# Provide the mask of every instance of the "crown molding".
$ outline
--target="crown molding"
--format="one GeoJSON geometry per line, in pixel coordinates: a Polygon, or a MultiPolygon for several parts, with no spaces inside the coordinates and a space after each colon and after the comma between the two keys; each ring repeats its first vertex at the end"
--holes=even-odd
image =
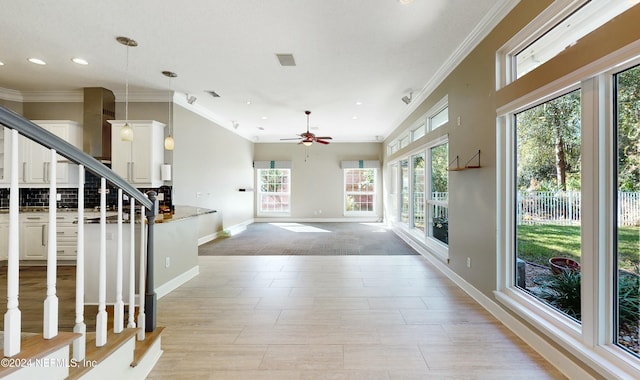
{"type": "Polygon", "coordinates": [[[406,120],[413,111],[425,101],[428,97],[451,73],[488,35],[498,24],[521,0],[502,0],[497,2],[486,14],[479,24],[475,27],[467,37],[440,67],[415,97],[410,104],[398,118],[395,123],[395,127],[384,137],[385,139],[394,133],[397,128],[406,120]]]}
{"type": "Polygon", "coordinates": [[[0,99],[8,101],[19,102],[23,102],[24,100],[22,93],[18,91],[0,87],[0,99]]]}
{"type": "MultiPolygon", "coordinates": [[[[62,103],[82,103],[84,100],[84,89],[63,91],[20,91],[0,87],[0,99],[9,101],[20,102],[62,103]]],[[[141,91],[129,92],[129,102],[170,102],[173,98],[173,92],[164,90],[165,91],[141,91]]],[[[124,90],[123,92],[113,92],[117,102],[124,102],[125,96],[124,90]]]]}

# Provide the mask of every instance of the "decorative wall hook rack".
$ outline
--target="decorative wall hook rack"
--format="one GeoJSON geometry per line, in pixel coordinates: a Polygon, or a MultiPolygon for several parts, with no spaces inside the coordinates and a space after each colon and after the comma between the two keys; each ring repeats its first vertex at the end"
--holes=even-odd
{"type": "Polygon", "coordinates": [[[465,168],[470,169],[480,168],[481,167],[480,160],[480,156],[481,152],[479,149],[478,152],[473,156],[469,159],[465,165],[465,168]],[[477,156],[477,166],[474,162],[474,164],[470,164],[477,156]]]}
{"type": "Polygon", "coordinates": [[[465,167],[460,167],[459,164],[459,156],[457,155],[454,160],[452,160],[449,164],[447,168],[447,171],[458,171],[465,170],[465,167]],[[455,161],[455,167],[451,167],[454,163],[455,161]]]}

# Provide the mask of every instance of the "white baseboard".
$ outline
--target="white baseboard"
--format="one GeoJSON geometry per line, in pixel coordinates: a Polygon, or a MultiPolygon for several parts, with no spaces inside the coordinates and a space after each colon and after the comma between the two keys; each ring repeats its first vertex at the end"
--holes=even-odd
{"type": "Polygon", "coordinates": [[[300,218],[278,217],[260,217],[254,219],[255,222],[274,223],[317,223],[328,222],[333,223],[342,222],[365,223],[375,223],[381,221],[379,217],[355,217],[333,218],[300,218]]]}
{"type": "Polygon", "coordinates": [[[560,371],[572,379],[591,379],[593,376],[561,351],[557,349],[529,327],[510,314],[491,299],[485,295],[449,268],[447,264],[427,250],[423,245],[419,244],[412,240],[409,235],[399,232],[394,228],[393,230],[396,234],[425,258],[491,314],[506,327],[514,333],[560,371]]]}
{"type": "Polygon", "coordinates": [[[172,279],[160,286],[155,289],[156,294],[158,299],[159,299],[166,295],[199,274],[199,266],[196,266],[192,268],[172,279]]]}
{"type": "Polygon", "coordinates": [[[233,236],[245,231],[246,230],[248,225],[249,225],[255,222],[251,219],[244,222],[228,227],[224,228],[224,230],[218,233],[218,237],[227,236],[233,236]]]}
{"type": "Polygon", "coordinates": [[[211,234],[198,238],[198,246],[199,246],[214,240],[220,237],[220,232],[211,234]]]}

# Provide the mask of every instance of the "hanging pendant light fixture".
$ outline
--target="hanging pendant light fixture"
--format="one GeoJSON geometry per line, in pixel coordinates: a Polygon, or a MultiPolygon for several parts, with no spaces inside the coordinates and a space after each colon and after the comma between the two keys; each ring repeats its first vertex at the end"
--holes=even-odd
{"type": "MultiPolygon", "coordinates": [[[[172,109],[173,97],[172,95],[169,104],[169,116],[168,120],[169,130],[168,136],[164,139],[164,146],[165,150],[170,150],[170,151],[174,149],[174,139],[172,135],[172,109]]],[[[177,77],[176,73],[169,71],[162,71],[162,74],[169,78],[169,84],[170,94],[173,95],[171,84],[171,78],[177,77]]]]}
{"type": "Polygon", "coordinates": [[[129,85],[128,81],[129,71],[129,47],[134,47],[138,46],[137,42],[130,38],[121,36],[116,38],[117,41],[127,47],[126,60],[126,67],[125,90],[125,124],[121,127],[120,132],[120,136],[122,141],[133,141],[133,130],[128,122],[128,89],[129,85]]]}

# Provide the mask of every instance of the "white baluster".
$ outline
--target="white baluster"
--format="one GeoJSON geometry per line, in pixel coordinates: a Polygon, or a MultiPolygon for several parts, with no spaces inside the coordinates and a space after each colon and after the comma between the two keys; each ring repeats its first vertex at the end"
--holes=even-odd
{"type": "Polygon", "coordinates": [[[127,328],[136,328],[135,317],[135,199],[130,195],[130,207],[129,211],[130,231],[129,267],[129,298],[128,323],[127,328]]]}
{"type": "Polygon", "coordinates": [[[78,202],[77,247],[76,270],[76,297],[75,320],[74,332],[82,335],[73,342],[73,359],[79,361],[84,360],[86,353],[86,325],[84,321],[84,275],[85,271],[84,256],[84,196],[85,170],[83,165],[78,165],[79,180],[78,191],[78,202]]]}
{"type": "Polygon", "coordinates": [[[49,205],[48,240],[47,263],[47,295],[44,304],[43,338],[50,339],[58,335],[58,299],[56,293],[57,265],[57,242],[56,213],[57,205],[56,172],[57,154],[55,149],[51,149],[49,169],[48,173],[50,181],[49,205]]]}
{"type": "Polygon", "coordinates": [[[141,341],[145,339],[145,331],[146,323],[145,318],[146,318],[144,309],[145,307],[145,299],[146,267],[146,247],[145,243],[146,235],[146,227],[145,210],[144,206],[141,206],[140,237],[140,243],[139,286],[139,301],[138,324],[139,331],[138,332],[138,340],[141,341]]]}
{"type": "MultiPolygon", "coordinates": [[[[17,130],[11,130],[11,159],[9,207],[8,255],[7,266],[7,310],[4,316],[4,355],[10,357],[19,353],[21,349],[21,313],[18,300],[19,290],[19,191],[18,178],[19,174],[18,165],[18,137],[19,135],[17,130]]],[[[5,128],[5,132],[10,129],[5,128]]]]}
{"type": "Polygon", "coordinates": [[[98,307],[98,312],[96,322],[96,346],[100,347],[105,345],[107,341],[107,323],[106,300],[106,179],[101,177],[100,208],[100,239],[99,262],[98,307]]]}
{"type": "Polygon", "coordinates": [[[122,212],[122,189],[118,189],[117,194],[118,194],[117,207],[118,208],[117,215],[117,242],[116,265],[116,299],[114,307],[114,333],[119,333],[123,331],[124,325],[124,303],[122,298],[123,276],[123,240],[122,233],[123,235],[122,212]]]}

